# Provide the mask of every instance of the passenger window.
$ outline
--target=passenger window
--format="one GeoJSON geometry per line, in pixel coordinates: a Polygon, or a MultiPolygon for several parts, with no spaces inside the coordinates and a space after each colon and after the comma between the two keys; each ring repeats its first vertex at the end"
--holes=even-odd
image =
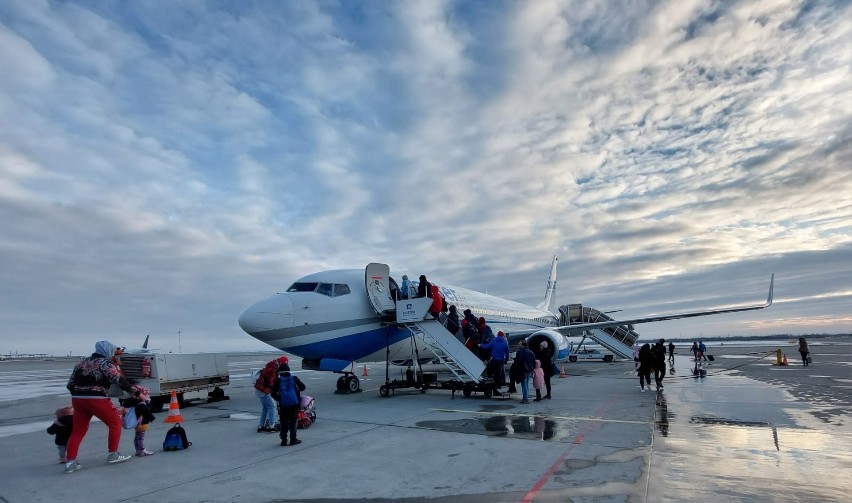
{"type": "Polygon", "coordinates": [[[336,297],[346,295],[350,293],[350,289],[348,285],[346,284],[335,284],[334,287],[334,296],[336,297]]]}
{"type": "Polygon", "coordinates": [[[319,283],[318,288],[317,286],[316,293],[317,293],[331,297],[333,293],[333,284],[325,283],[319,283]]]}
{"type": "Polygon", "coordinates": [[[313,292],[317,287],[317,283],[311,282],[297,282],[292,285],[286,292],[313,292]]]}

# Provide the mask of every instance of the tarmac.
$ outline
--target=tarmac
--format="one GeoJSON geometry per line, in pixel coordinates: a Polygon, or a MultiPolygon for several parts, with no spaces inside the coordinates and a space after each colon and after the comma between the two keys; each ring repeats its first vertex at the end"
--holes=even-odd
{"type": "MultiPolygon", "coordinates": [[[[93,422],[79,452],[80,471],[64,475],[51,436],[45,433],[55,409],[71,402],[64,388],[73,360],[0,362],[0,503],[25,503],[45,501],[138,502],[402,501],[407,502],[682,502],[803,502],[848,501],[852,490],[852,338],[809,340],[815,362],[803,368],[794,347],[784,346],[790,366],[775,366],[774,346],[709,346],[716,362],[704,366],[705,377],[693,377],[694,364],[683,347],[675,357],[674,373],[668,375],[660,392],[640,392],[632,361],[564,363],[566,378],[553,377],[553,399],[523,405],[517,392],[509,399],[470,397],[439,390],[400,390],[385,399],[377,391],[386,378],[384,363],[356,367],[364,392],[335,395],[335,374],[310,371],[297,371],[316,401],[317,423],[298,433],[301,445],[281,447],[276,434],[256,433],[260,406],[248,375],[277,354],[233,354],[229,359],[232,384],[225,389],[231,400],[211,403],[192,402],[179,409],[192,446],[183,452],[163,452],[167,412],[159,413],[146,436],[146,447],[157,454],[113,466],[106,463],[106,427],[93,422]]],[[[133,431],[123,430],[121,451],[133,453],[133,431]]],[[[392,368],[392,378],[400,378],[400,370],[392,368]]]]}

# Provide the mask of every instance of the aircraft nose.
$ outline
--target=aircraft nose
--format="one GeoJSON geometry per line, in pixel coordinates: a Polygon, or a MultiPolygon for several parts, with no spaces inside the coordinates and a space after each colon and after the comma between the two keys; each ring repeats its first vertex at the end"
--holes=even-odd
{"type": "Polygon", "coordinates": [[[293,325],[293,305],[291,300],[287,294],[276,294],[252,305],[245,309],[238,319],[239,326],[247,333],[251,335],[274,330],[285,330],[292,329],[293,325]]]}

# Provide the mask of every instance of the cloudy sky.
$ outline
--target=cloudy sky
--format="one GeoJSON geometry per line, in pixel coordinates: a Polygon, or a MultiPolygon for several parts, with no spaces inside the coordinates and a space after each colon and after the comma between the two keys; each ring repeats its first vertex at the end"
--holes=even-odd
{"type": "Polygon", "coordinates": [[[831,333],[852,333],[852,3],[840,0],[509,1],[165,2],[5,0],[0,9],[0,352],[85,353],[101,338],[137,347],[149,333],[154,347],[195,351],[270,349],[241,332],[235,320],[247,305],[314,271],[386,262],[397,275],[425,273],[438,283],[463,286],[534,305],[543,298],[551,255],[559,254],[558,303],[580,302],[627,317],[764,302],[771,272],[776,272],[776,304],[766,311],[637,326],[643,337],[831,333]]]}

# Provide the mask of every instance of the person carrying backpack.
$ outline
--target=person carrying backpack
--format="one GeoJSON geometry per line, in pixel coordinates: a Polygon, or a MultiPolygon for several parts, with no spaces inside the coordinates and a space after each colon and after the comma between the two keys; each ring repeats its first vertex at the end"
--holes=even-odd
{"type": "Polygon", "coordinates": [[[287,436],[288,430],[290,435],[289,445],[296,445],[302,442],[296,438],[297,421],[297,417],[300,405],[301,394],[306,388],[305,384],[295,375],[291,375],[288,363],[282,363],[279,368],[279,372],[271,391],[272,397],[278,401],[279,405],[279,414],[281,422],[280,435],[280,446],[288,446],[287,436]]]}
{"type": "Polygon", "coordinates": [[[504,384],[505,376],[505,365],[508,361],[509,355],[509,347],[504,332],[499,331],[497,337],[485,344],[481,344],[480,348],[488,352],[490,356],[489,360],[487,364],[488,374],[492,379],[494,387],[493,394],[496,396],[502,396],[498,389],[504,384]]]}

